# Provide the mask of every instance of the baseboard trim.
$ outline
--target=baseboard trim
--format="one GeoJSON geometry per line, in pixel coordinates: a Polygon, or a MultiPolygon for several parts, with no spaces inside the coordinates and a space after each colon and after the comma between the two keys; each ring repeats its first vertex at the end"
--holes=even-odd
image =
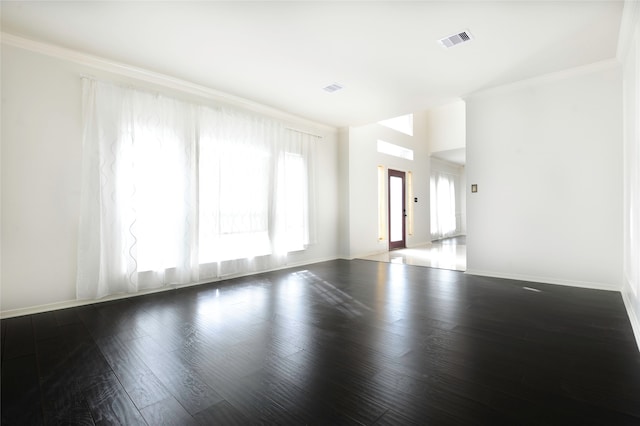
{"type": "Polygon", "coordinates": [[[478,270],[468,269],[465,272],[466,274],[496,278],[500,278],[514,280],[559,285],[592,289],[612,291],[621,291],[620,287],[614,285],[601,283],[559,279],[555,278],[534,276],[521,274],[512,274],[478,270]]]}
{"type": "Polygon", "coordinates": [[[122,294],[108,296],[98,299],[76,300],[71,300],[22,308],[0,311],[0,319],[4,319],[53,311],[89,305],[93,304],[141,296],[156,293],[163,292],[175,289],[175,286],[168,286],[157,289],[142,291],[134,293],[122,294]]]}
{"type": "Polygon", "coordinates": [[[76,300],[71,300],[9,310],[0,311],[0,319],[4,319],[53,311],[89,305],[99,303],[136,297],[157,293],[175,290],[182,288],[206,284],[219,283],[227,280],[269,272],[292,268],[339,259],[339,257],[333,256],[306,261],[296,262],[265,270],[227,275],[223,277],[218,277],[205,280],[199,282],[180,285],[168,285],[161,288],[141,291],[134,293],[119,294],[108,296],[98,299],[76,300]]]}
{"type": "Polygon", "coordinates": [[[352,256],[347,257],[344,259],[349,260],[356,260],[354,259],[367,260],[363,258],[365,258],[382,254],[387,253],[388,253],[388,249],[377,251],[373,252],[369,252],[364,254],[359,254],[352,256]]]}
{"type": "Polygon", "coordinates": [[[637,347],[640,352],[640,318],[634,307],[632,302],[628,295],[628,291],[622,291],[622,298],[629,318],[636,341],[637,347]]]}

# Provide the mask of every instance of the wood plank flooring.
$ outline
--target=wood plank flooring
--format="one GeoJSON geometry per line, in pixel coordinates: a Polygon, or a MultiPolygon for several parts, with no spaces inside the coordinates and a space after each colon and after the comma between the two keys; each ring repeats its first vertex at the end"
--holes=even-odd
{"type": "Polygon", "coordinates": [[[619,293],[469,276],[460,272],[361,260],[338,260],[211,284],[1,321],[1,408],[3,425],[53,424],[244,425],[250,424],[335,425],[487,424],[640,425],[640,355],[619,293]]]}

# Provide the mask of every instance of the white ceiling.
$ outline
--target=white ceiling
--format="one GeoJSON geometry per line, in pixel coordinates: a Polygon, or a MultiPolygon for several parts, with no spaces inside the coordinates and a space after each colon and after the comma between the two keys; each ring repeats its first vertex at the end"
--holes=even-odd
{"type": "Polygon", "coordinates": [[[424,110],[478,90],[591,63],[615,57],[623,3],[619,1],[476,1],[467,2],[451,1],[299,2],[193,2],[187,1],[165,2],[144,1],[134,2],[59,2],[1,1],[2,31],[100,56],[186,80],[336,127],[365,124],[411,112],[424,110]],[[472,42],[446,50],[437,43],[438,39],[459,32],[467,28],[476,38],[472,42]],[[330,94],[321,88],[335,82],[342,84],[346,89],[330,94]]]}

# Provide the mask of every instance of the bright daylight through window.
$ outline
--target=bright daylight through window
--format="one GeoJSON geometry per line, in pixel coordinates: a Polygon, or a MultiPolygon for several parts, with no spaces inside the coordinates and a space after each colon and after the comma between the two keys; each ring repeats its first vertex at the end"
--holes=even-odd
{"type": "Polygon", "coordinates": [[[409,160],[414,160],[414,154],[413,150],[381,140],[377,140],[377,150],[378,152],[409,160]]]}
{"type": "Polygon", "coordinates": [[[288,252],[306,249],[313,237],[308,205],[313,198],[313,166],[316,137],[289,129],[275,120],[232,109],[199,105],[84,78],[83,82],[85,114],[82,203],[77,284],[79,298],[92,298],[172,284],[186,284],[213,277],[250,270],[259,261],[262,268],[282,265],[288,252]]]}

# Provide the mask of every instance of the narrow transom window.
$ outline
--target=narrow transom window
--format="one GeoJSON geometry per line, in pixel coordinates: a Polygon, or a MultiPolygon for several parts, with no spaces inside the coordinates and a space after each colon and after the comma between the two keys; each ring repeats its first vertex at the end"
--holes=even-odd
{"type": "Polygon", "coordinates": [[[377,140],[377,150],[378,152],[409,160],[413,160],[414,156],[413,150],[381,140],[377,140]]]}

